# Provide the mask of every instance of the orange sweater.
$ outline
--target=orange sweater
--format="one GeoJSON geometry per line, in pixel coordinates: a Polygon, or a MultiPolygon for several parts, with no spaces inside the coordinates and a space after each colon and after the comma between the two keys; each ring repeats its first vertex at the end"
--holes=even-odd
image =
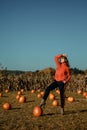
{"type": "Polygon", "coordinates": [[[57,81],[63,81],[68,82],[70,79],[71,78],[70,69],[66,64],[67,63],[60,63],[59,60],[61,58],[62,54],[60,54],[54,57],[54,58],[56,65],[55,79],[57,81]]]}

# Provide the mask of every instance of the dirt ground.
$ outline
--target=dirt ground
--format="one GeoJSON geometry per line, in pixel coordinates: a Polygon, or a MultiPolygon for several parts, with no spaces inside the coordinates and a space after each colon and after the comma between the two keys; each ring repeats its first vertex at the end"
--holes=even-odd
{"type": "MultiPolygon", "coordinates": [[[[3,95],[4,96],[0,97],[0,130],[87,130],[87,99],[84,98],[82,94],[73,93],[69,92],[70,93],[66,92],[67,98],[69,96],[73,96],[75,99],[75,101],[71,103],[67,101],[67,99],[66,97],[65,110],[65,114],[63,115],[60,114],[60,105],[55,107],[53,106],[52,105],[52,100],[47,99],[47,103],[45,107],[44,109],[43,107],[43,112],[42,116],[38,117],[34,117],[33,112],[33,108],[38,105],[40,104],[41,99],[37,98],[38,91],[33,94],[32,95],[30,91],[24,92],[22,92],[24,93],[22,95],[26,96],[26,102],[21,104],[16,98],[17,92],[13,92],[3,93],[3,95]],[[3,110],[3,107],[2,107],[5,102],[10,102],[12,107],[11,110],[3,110]]],[[[59,95],[54,91],[51,92],[55,94],[55,98],[59,101],[59,95]]]]}

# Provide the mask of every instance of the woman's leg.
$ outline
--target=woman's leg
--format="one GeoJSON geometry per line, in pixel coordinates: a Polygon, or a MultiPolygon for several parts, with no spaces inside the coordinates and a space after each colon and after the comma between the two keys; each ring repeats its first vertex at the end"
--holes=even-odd
{"type": "Polygon", "coordinates": [[[56,81],[53,82],[53,83],[48,86],[45,90],[45,92],[43,98],[46,102],[48,96],[50,92],[51,91],[58,87],[58,85],[56,81]]]}
{"type": "Polygon", "coordinates": [[[46,104],[46,101],[50,92],[51,91],[58,87],[58,85],[56,81],[53,82],[53,83],[48,86],[45,90],[45,92],[42,100],[40,104],[40,106],[42,106],[46,104]]]}
{"type": "Polygon", "coordinates": [[[60,96],[61,103],[61,107],[64,108],[65,101],[64,92],[65,92],[64,87],[64,83],[62,82],[59,83],[60,96]]]}
{"type": "Polygon", "coordinates": [[[64,114],[64,110],[65,100],[64,91],[65,93],[64,84],[65,83],[61,82],[59,84],[60,96],[61,108],[61,114],[64,114]]]}

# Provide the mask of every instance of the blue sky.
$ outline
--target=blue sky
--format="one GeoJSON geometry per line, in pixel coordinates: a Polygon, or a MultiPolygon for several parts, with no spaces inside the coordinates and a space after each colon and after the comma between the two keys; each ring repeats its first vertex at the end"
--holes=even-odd
{"type": "Polygon", "coordinates": [[[69,59],[70,65],[73,69],[75,67],[83,70],[87,69],[87,0],[0,0],[0,63],[4,66],[2,67],[7,67],[7,69],[14,70],[22,70],[29,71],[29,70],[33,71],[43,69],[47,67],[51,67],[55,68],[54,57],[56,55],[60,53],[65,53],[67,54],[69,59]]]}

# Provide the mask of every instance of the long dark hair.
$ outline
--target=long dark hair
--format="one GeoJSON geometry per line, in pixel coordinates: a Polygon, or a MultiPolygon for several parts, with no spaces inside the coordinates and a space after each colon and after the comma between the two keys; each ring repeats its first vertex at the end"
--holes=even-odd
{"type": "Polygon", "coordinates": [[[68,66],[66,67],[70,67],[70,66],[69,62],[66,56],[61,56],[58,60],[59,63],[62,64],[61,62],[61,58],[64,58],[64,63],[68,66]]]}
{"type": "Polygon", "coordinates": [[[67,57],[64,57],[65,62],[68,67],[70,67],[69,61],[68,61],[67,57]]]}

